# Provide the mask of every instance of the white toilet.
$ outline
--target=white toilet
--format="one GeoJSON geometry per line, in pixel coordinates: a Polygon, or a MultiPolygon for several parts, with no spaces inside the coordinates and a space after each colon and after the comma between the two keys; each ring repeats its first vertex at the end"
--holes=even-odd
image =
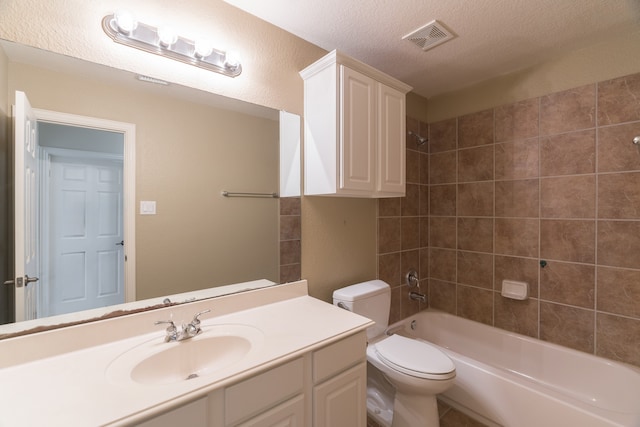
{"type": "Polygon", "coordinates": [[[397,335],[386,336],[385,331],[388,325],[391,298],[389,285],[381,280],[372,280],[336,290],[333,294],[334,304],[371,319],[377,322],[367,330],[368,341],[367,354],[368,365],[367,380],[367,408],[370,415],[378,422],[384,425],[396,427],[434,427],[439,426],[436,394],[443,392],[452,386],[456,374],[454,363],[447,355],[435,347],[424,342],[397,335]],[[385,378],[392,386],[385,385],[385,378]],[[392,410],[388,407],[392,401],[392,410]]]}

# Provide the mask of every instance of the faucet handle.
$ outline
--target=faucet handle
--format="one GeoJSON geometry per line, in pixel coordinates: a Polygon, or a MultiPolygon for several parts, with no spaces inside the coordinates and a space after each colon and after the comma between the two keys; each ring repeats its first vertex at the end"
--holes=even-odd
{"type": "Polygon", "coordinates": [[[202,311],[194,315],[191,325],[198,327],[200,323],[200,321],[199,316],[203,314],[208,313],[212,310],[208,309],[203,311],[202,311]]]}
{"type": "Polygon", "coordinates": [[[154,322],[154,325],[169,324],[169,325],[166,329],[166,336],[165,340],[168,341],[175,340],[177,337],[178,333],[177,328],[175,324],[172,320],[167,320],[169,321],[158,321],[154,322]]]}

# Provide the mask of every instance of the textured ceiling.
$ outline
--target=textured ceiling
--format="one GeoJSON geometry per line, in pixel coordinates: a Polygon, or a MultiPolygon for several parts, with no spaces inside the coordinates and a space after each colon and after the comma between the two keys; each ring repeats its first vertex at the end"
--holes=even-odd
{"type": "Polygon", "coordinates": [[[338,49],[411,85],[418,94],[427,97],[463,88],[478,82],[533,66],[574,50],[595,44],[611,37],[640,30],[640,0],[271,0],[267,1],[247,0],[224,0],[233,5],[327,50],[338,49]],[[454,39],[425,52],[402,37],[435,19],[439,20],[456,35],[454,39]]]}

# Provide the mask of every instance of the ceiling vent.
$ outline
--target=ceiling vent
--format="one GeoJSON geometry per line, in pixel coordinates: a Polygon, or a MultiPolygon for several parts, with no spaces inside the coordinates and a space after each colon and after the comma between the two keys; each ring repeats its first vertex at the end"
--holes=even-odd
{"type": "Polygon", "coordinates": [[[419,46],[424,51],[431,49],[454,38],[456,36],[442,24],[436,20],[434,20],[414,31],[411,33],[404,36],[402,40],[408,40],[419,46]]]}

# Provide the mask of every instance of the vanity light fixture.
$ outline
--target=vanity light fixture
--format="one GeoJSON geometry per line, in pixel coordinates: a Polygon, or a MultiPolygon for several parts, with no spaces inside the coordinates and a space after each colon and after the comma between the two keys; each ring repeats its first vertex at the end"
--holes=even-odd
{"type": "Polygon", "coordinates": [[[242,73],[242,67],[239,59],[236,53],[216,49],[206,41],[193,41],[177,35],[174,30],[169,27],[161,27],[157,28],[137,21],[130,13],[122,11],[104,17],[102,21],[103,30],[113,41],[151,53],[167,57],[231,77],[236,77],[242,73]]]}

